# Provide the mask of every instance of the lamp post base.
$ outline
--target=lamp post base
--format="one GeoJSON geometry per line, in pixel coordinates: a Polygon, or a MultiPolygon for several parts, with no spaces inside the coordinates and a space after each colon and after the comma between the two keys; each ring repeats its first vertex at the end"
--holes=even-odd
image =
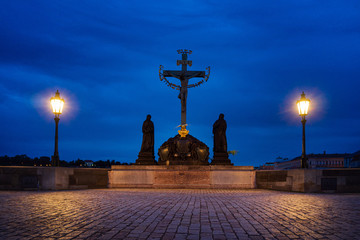
{"type": "Polygon", "coordinates": [[[51,165],[54,167],[59,167],[60,165],[60,163],[59,156],[52,156],[51,159],[51,165]]]}
{"type": "Polygon", "coordinates": [[[309,168],[308,163],[307,159],[308,160],[305,156],[305,158],[302,158],[301,161],[301,168],[307,168],[305,169],[309,168]]]}

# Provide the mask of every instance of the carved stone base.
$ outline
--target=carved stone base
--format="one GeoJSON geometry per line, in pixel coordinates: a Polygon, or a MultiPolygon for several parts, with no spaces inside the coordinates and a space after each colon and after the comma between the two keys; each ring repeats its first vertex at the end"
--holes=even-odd
{"type": "Polygon", "coordinates": [[[214,156],[212,161],[211,164],[214,165],[233,165],[228,157],[228,153],[225,152],[225,153],[214,152],[214,156]]]}
{"type": "Polygon", "coordinates": [[[179,134],[174,137],[169,139],[160,147],[158,151],[159,159],[158,161],[159,165],[208,165],[209,148],[205,144],[189,134],[182,138],[179,134]]]}
{"type": "Polygon", "coordinates": [[[135,164],[140,165],[157,165],[154,154],[151,152],[140,152],[137,159],[135,164]]]}

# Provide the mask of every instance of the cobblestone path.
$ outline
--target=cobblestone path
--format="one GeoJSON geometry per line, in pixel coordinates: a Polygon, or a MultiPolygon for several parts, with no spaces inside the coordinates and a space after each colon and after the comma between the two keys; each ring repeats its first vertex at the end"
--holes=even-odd
{"type": "Polygon", "coordinates": [[[360,239],[360,194],[311,194],[293,193],[259,190],[156,190],[134,189],[103,189],[101,190],[89,190],[46,192],[20,192],[0,191],[0,239],[360,239]]]}

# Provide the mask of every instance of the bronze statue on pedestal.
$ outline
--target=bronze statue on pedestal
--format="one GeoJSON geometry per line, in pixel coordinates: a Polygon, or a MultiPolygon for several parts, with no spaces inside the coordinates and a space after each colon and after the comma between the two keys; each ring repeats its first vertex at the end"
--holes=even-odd
{"type": "Polygon", "coordinates": [[[143,124],[142,128],[143,136],[141,149],[139,153],[138,158],[136,161],[136,164],[145,165],[151,165],[156,164],[154,153],[154,125],[152,121],[151,120],[151,115],[147,115],[147,117],[143,124]]]}
{"type": "Polygon", "coordinates": [[[213,159],[211,164],[218,165],[232,165],[232,164],[228,157],[227,146],[226,133],[227,125],[225,120],[224,119],[224,114],[220,113],[218,121],[217,119],[213,125],[214,143],[214,149],[213,147],[214,154],[213,159]]]}
{"type": "Polygon", "coordinates": [[[163,66],[160,66],[159,73],[160,80],[164,82],[173,89],[179,90],[178,98],[181,100],[181,130],[178,130],[179,134],[163,143],[158,151],[159,157],[158,163],[161,165],[208,165],[209,148],[205,144],[189,134],[189,131],[186,129],[187,123],[186,119],[187,115],[187,102],[188,88],[196,87],[202,84],[208,80],[210,73],[210,67],[207,68],[207,72],[203,71],[189,71],[186,66],[192,66],[192,61],[188,59],[188,54],[191,54],[191,51],[186,49],[181,49],[177,52],[182,55],[182,60],[177,60],[177,66],[181,65],[181,70],[164,70],[163,66]],[[172,77],[180,80],[180,84],[175,84],[170,82],[166,77],[172,77]],[[190,84],[189,81],[194,78],[200,78],[201,80],[196,83],[190,84]]]}

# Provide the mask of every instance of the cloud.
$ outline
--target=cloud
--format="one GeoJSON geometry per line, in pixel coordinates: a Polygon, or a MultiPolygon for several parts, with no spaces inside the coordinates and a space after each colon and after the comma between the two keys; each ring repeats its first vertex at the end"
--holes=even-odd
{"type": "Polygon", "coordinates": [[[190,70],[203,70],[210,65],[211,73],[209,81],[198,88],[189,89],[188,102],[189,131],[212,148],[212,125],[222,111],[228,123],[228,146],[240,152],[234,159],[240,164],[256,165],[280,156],[286,157],[297,156],[301,149],[299,119],[292,105],[304,90],[312,100],[313,111],[309,116],[309,150],[321,153],[324,149],[338,151],[356,151],[360,141],[357,137],[360,103],[357,99],[360,73],[359,60],[360,49],[358,45],[360,18],[358,14],[359,3],[355,1],[340,2],[336,1],[319,2],[309,1],[294,2],[280,1],[276,3],[264,1],[186,1],[175,4],[168,1],[153,2],[139,1],[132,2],[114,1],[105,2],[91,1],[85,3],[69,1],[10,1],[0,9],[2,39],[0,47],[0,109],[3,113],[0,124],[7,127],[1,134],[1,139],[11,139],[12,146],[0,140],[0,154],[15,154],[44,155],[52,152],[53,119],[48,107],[48,100],[58,88],[67,103],[60,121],[62,147],[60,155],[69,160],[80,158],[95,159],[135,160],[141,143],[141,126],[147,114],[152,114],[155,125],[156,148],[176,133],[175,127],[180,123],[180,103],[177,92],[169,88],[159,81],[158,72],[160,63],[167,69],[180,69],[175,62],[182,57],[175,52],[180,48],[190,48],[194,53],[188,57],[194,62],[190,70]]]}

